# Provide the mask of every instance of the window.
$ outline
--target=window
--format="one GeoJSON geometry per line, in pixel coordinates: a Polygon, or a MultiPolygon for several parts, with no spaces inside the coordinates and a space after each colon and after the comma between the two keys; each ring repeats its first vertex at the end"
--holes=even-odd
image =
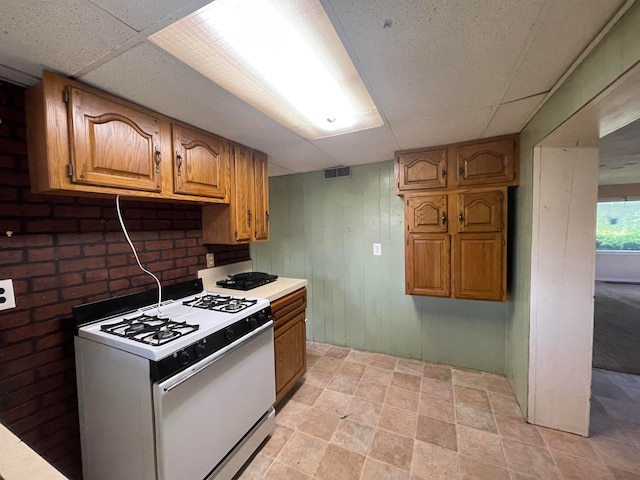
{"type": "Polygon", "coordinates": [[[599,202],[597,208],[596,245],[597,250],[617,251],[622,250],[633,250],[640,251],[640,201],[620,201],[616,202],[599,202]]]}

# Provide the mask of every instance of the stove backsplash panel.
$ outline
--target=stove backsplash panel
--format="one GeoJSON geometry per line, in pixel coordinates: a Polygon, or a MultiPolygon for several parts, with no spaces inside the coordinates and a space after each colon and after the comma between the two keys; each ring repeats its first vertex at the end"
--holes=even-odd
{"type": "MultiPolygon", "coordinates": [[[[156,284],[139,270],[121,231],[116,217],[114,200],[109,200],[31,194],[27,161],[24,88],[0,82],[0,275],[0,279],[13,278],[17,308],[0,312],[0,421],[70,479],[82,479],[73,344],[74,327],[71,312],[72,306],[114,296],[134,293],[156,284]]],[[[249,259],[249,246],[204,245],[202,241],[200,206],[122,201],[122,209],[130,235],[139,252],[141,261],[167,285],[196,278],[197,271],[206,267],[205,254],[212,251],[217,266],[249,259]]]]}

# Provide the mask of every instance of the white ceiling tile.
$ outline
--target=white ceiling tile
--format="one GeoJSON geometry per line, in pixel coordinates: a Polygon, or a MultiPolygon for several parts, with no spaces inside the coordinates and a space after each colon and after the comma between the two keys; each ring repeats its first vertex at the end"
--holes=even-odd
{"type": "Polygon", "coordinates": [[[268,165],[268,177],[280,176],[298,173],[294,171],[283,167],[274,163],[269,158],[268,165]]]}
{"type": "Polygon", "coordinates": [[[143,43],[125,52],[87,74],[80,79],[100,88],[112,91],[132,101],[172,117],[246,145],[263,151],[268,154],[274,148],[301,141],[299,137],[168,54],[148,43],[143,43]]]}
{"type": "Polygon", "coordinates": [[[272,162],[281,167],[294,172],[303,172],[316,171],[339,165],[339,161],[322,151],[317,147],[306,141],[272,150],[269,154],[269,162],[272,162]]]}
{"type": "Polygon", "coordinates": [[[377,162],[394,158],[394,151],[399,148],[389,128],[385,126],[377,128],[369,129],[345,135],[339,135],[318,140],[311,142],[316,146],[339,161],[343,165],[354,165],[377,162]]]}
{"type": "Polygon", "coordinates": [[[438,0],[427,2],[420,0],[358,0],[347,2],[329,0],[341,23],[341,27],[362,70],[372,88],[379,107],[389,123],[410,121],[430,116],[468,111],[492,105],[498,101],[514,68],[543,0],[508,0],[498,1],[438,0]],[[391,28],[384,28],[385,20],[391,20],[391,28]]]}
{"type": "Polygon", "coordinates": [[[134,31],[101,10],[82,0],[66,0],[48,1],[28,0],[12,1],[0,1],[0,64],[9,65],[25,73],[39,77],[44,67],[69,74],[78,71],[84,66],[105,54],[135,35],[134,31]]]}
{"type": "Polygon", "coordinates": [[[481,134],[491,115],[491,108],[484,109],[463,113],[426,118],[418,121],[400,124],[392,128],[401,150],[441,145],[480,138],[481,134]]]}
{"type": "Polygon", "coordinates": [[[534,40],[508,90],[503,101],[507,102],[535,94],[549,91],[564,73],[605,25],[617,10],[624,4],[625,0],[566,0],[562,1],[551,1],[548,11],[534,40]]]}
{"type": "MultiPolygon", "coordinates": [[[[153,24],[158,22],[173,13],[179,11],[180,13],[179,18],[193,12],[212,0],[189,1],[181,2],[174,0],[89,0],[111,14],[137,31],[141,31],[153,24]]],[[[178,18],[173,18],[173,22],[178,18]]]]}
{"type": "Polygon", "coordinates": [[[520,132],[524,127],[534,109],[543,101],[546,95],[542,94],[512,102],[502,105],[498,108],[488,127],[484,133],[483,137],[488,137],[511,134],[520,132]]]}

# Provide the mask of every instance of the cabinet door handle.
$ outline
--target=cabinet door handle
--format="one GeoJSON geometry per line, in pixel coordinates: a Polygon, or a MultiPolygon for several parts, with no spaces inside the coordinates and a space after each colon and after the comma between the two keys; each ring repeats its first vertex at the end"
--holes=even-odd
{"type": "Polygon", "coordinates": [[[458,217],[458,218],[460,222],[464,222],[464,216],[461,212],[458,217]]]}
{"type": "Polygon", "coordinates": [[[155,146],[155,171],[156,173],[160,173],[161,155],[161,151],[159,146],[155,146]]]}
{"type": "Polygon", "coordinates": [[[252,218],[252,214],[250,209],[248,209],[247,212],[247,217],[248,227],[251,227],[252,218]]]}
{"type": "Polygon", "coordinates": [[[176,151],[177,164],[178,166],[177,171],[177,175],[180,176],[181,176],[181,170],[183,162],[183,159],[181,154],[180,151],[176,151]]]}
{"type": "Polygon", "coordinates": [[[444,211],[442,214],[441,221],[442,219],[442,224],[445,225],[447,221],[446,213],[444,211]]]}
{"type": "Polygon", "coordinates": [[[465,169],[464,167],[460,167],[458,173],[459,171],[459,175],[464,178],[465,176],[465,169]]]}
{"type": "Polygon", "coordinates": [[[269,223],[269,212],[267,211],[265,213],[267,226],[269,223]]]}
{"type": "Polygon", "coordinates": [[[444,179],[446,177],[447,173],[446,169],[444,167],[441,171],[441,175],[444,179]]]}

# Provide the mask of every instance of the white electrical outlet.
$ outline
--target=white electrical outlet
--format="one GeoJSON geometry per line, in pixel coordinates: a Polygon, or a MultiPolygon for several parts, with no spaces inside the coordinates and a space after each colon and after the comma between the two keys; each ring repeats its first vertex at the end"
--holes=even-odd
{"type": "Polygon", "coordinates": [[[11,279],[5,280],[0,280],[0,310],[4,310],[14,308],[16,307],[13,283],[11,279]]]}
{"type": "Polygon", "coordinates": [[[211,268],[215,266],[214,255],[213,253],[207,253],[206,256],[206,264],[207,268],[211,268]]]}
{"type": "Polygon", "coordinates": [[[373,255],[376,256],[380,256],[382,255],[381,244],[382,243],[373,243],[373,255]]]}

